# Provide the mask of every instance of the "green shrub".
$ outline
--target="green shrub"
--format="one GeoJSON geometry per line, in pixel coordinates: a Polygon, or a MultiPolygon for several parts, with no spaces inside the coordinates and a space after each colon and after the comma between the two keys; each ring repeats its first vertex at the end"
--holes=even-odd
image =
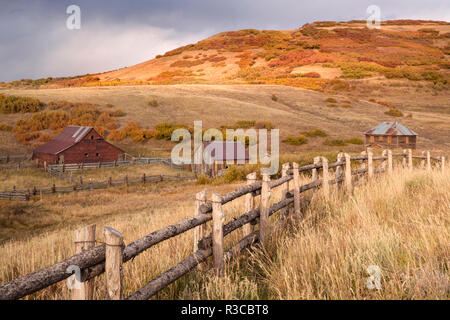
{"type": "Polygon", "coordinates": [[[397,117],[402,117],[403,115],[403,114],[400,110],[396,109],[390,109],[390,110],[385,112],[385,114],[390,116],[397,117]]]}
{"type": "Polygon", "coordinates": [[[362,139],[356,138],[349,138],[351,139],[347,139],[343,142],[351,144],[360,145],[364,144],[364,141],[362,139]]]}
{"type": "Polygon", "coordinates": [[[290,145],[301,146],[299,145],[307,144],[308,141],[307,140],[304,136],[288,136],[283,142],[290,145]]]}
{"type": "Polygon", "coordinates": [[[274,125],[269,121],[257,121],[254,127],[257,129],[265,129],[270,130],[274,128],[274,125]]]}
{"type": "Polygon", "coordinates": [[[5,114],[18,113],[37,112],[42,110],[46,105],[39,100],[32,98],[27,97],[11,96],[5,96],[0,93],[0,112],[5,114]]]}
{"type": "Polygon", "coordinates": [[[340,139],[328,139],[322,144],[329,146],[346,146],[346,142],[344,140],[340,139]]]}
{"type": "Polygon", "coordinates": [[[208,176],[204,174],[201,174],[197,176],[197,184],[203,185],[208,184],[212,183],[211,182],[211,178],[208,176]]]}
{"type": "Polygon", "coordinates": [[[240,120],[236,122],[236,126],[234,127],[239,128],[246,129],[253,128],[255,126],[256,122],[253,120],[240,120]]]}
{"type": "Polygon", "coordinates": [[[152,99],[152,100],[148,102],[148,105],[152,107],[158,107],[159,105],[158,101],[156,99],[152,99]]]}
{"type": "Polygon", "coordinates": [[[327,135],[325,131],[319,129],[315,129],[313,130],[301,132],[304,136],[309,137],[326,137],[327,135]]]}

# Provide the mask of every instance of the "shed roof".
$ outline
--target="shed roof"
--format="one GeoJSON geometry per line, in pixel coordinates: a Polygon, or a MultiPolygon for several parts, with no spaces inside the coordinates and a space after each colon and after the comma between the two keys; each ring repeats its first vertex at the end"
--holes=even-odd
{"type": "Polygon", "coordinates": [[[80,141],[93,129],[92,127],[74,126],[67,126],[63,131],[52,140],[34,149],[35,152],[51,154],[57,154],[76,144],[80,141]]]}
{"type": "Polygon", "coordinates": [[[213,161],[220,161],[249,160],[249,154],[245,147],[242,143],[238,142],[228,141],[215,141],[211,142],[204,142],[204,148],[208,148],[211,152],[211,156],[213,161]]]}
{"type": "Polygon", "coordinates": [[[412,130],[409,129],[405,126],[395,121],[385,121],[383,122],[377,126],[365,132],[366,135],[381,135],[402,136],[418,136],[418,134],[412,130]]]}

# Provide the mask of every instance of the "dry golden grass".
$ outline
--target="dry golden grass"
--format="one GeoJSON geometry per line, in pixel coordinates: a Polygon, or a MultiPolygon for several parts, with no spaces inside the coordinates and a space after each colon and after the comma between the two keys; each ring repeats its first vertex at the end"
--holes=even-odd
{"type": "MultiPolygon", "coordinates": [[[[217,278],[208,273],[194,271],[159,293],[157,299],[429,299],[446,299],[449,295],[449,281],[448,270],[450,237],[448,219],[450,203],[450,173],[400,170],[391,179],[382,174],[372,182],[357,186],[352,197],[334,194],[328,203],[316,196],[303,221],[272,237],[266,256],[256,249],[227,265],[225,278],[217,278]],[[364,272],[369,265],[378,265],[382,270],[382,288],[378,291],[370,291],[364,286],[368,275],[364,272]]],[[[66,258],[73,254],[72,234],[75,228],[93,222],[97,223],[97,238],[102,241],[101,226],[109,225],[123,232],[126,244],[151,232],[193,215],[195,193],[201,190],[202,186],[185,184],[168,186],[154,190],[133,189],[130,194],[123,194],[123,190],[113,190],[89,197],[72,195],[53,200],[52,207],[59,207],[63,217],[74,215],[83,216],[87,220],[72,224],[67,223],[58,230],[27,239],[7,242],[0,247],[0,277],[3,282],[66,258]]],[[[124,265],[124,289],[127,296],[184,258],[192,252],[193,235],[191,231],[153,247],[124,265]]],[[[69,295],[64,282],[29,297],[35,299],[68,299],[69,295]]],[[[227,222],[243,212],[243,198],[224,205],[227,222]]],[[[104,298],[104,275],[96,279],[95,299],[104,298]]],[[[224,193],[239,186],[235,185],[208,187],[208,191],[224,193]]],[[[238,230],[226,238],[226,248],[236,241],[243,235],[238,230]]],[[[280,194],[275,190],[271,201],[278,201],[280,194]]],[[[279,218],[272,217],[272,224],[279,218]]],[[[302,184],[310,178],[304,177],[302,184]]]]}

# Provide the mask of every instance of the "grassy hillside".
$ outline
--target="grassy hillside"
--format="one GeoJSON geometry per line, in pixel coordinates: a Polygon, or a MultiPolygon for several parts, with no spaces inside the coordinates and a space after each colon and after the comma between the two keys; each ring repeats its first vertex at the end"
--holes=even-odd
{"type": "Polygon", "coordinates": [[[3,114],[0,123],[14,127],[18,120],[37,118],[37,123],[19,122],[18,132],[10,131],[0,131],[3,141],[0,147],[0,153],[16,153],[24,148],[30,150],[34,144],[42,143],[41,134],[45,140],[54,135],[67,124],[98,125],[107,138],[115,128],[130,133],[130,137],[113,142],[130,153],[152,156],[169,155],[174,143],[166,140],[167,133],[158,137],[159,124],[168,123],[192,127],[195,120],[202,120],[204,128],[236,125],[238,121],[255,121],[255,125],[269,123],[280,130],[281,141],[290,137],[306,136],[307,143],[298,146],[280,142],[281,153],[292,153],[333,150],[360,151],[362,146],[349,143],[343,146],[332,146],[324,144],[329,140],[364,139],[363,132],[385,120],[397,120],[419,133],[418,149],[448,150],[450,138],[448,127],[450,120],[450,111],[447,92],[427,93],[426,88],[409,88],[393,86],[379,86],[368,94],[329,94],[285,86],[261,85],[175,85],[170,86],[134,86],[47,89],[31,90],[19,89],[4,91],[8,94],[38,98],[47,104],[46,110],[32,114],[3,114]],[[404,117],[394,117],[386,114],[393,106],[403,113],[404,117]],[[71,101],[55,111],[51,101],[71,101]],[[327,136],[308,136],[308,131],[321,129],[327,136]],[[25,147],[15,141],[20,138],[31,138],[24,141],[31,146],[25,147]],[[119,117],[107,116],[116,109],[124,113],[119,117]],[[143,132],[126,125],[134,121],[143,132]],[[58,118],[58,122],[48,120],[58,118]],[[22,130],[29,128],[22,135],[22,130]],[[138,137],[136,142],[133,133],[138,137]]]}

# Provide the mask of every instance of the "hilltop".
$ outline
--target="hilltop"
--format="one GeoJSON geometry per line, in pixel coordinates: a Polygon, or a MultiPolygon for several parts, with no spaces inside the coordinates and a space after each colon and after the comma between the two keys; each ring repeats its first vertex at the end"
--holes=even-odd
{"type": "MultiPolygon", "coordinates": [[[[177,126],[191,127],[194,120],[203,119],[205,127],[230,127],[242,120],[257,126],[281,128],[281,139],[290,139],[291,143],[282,144],[282,152],[296,152],[305,131],[319,129],[327,133],[327,139],[361,139],[364,131],[384,120],[398,120],[420,133],[419,148],[448,149],[449,134],[448,129],[449,115],[448,94],[450,74],[450,23],[437,21],[397,20],[383,22],[381,29],[367,29],[365,21],[334,22],[330,21],[310,23],[294,30],[260,30],[250,29],[220,33],[197,43],[174,49],[153,59],[134,66],[98,74],[59,79],[24,80],[0,84],[1,93],[40,99],[45,105],[34,100],[34,110],[21,110],[18,102],[16,107],[24,113],[3,114],[0,133],[4,142],[2,151],[26,149],[49,140],[67,124],[94,126],[109,139],[133,152],[162,148],[166,154],[172,146],[163,142],[177,126]],[[27,147],[16,145],[15,139],[27,147]],[[35,112],[31,121],[29,112],[35,112]]],[[[339,142],[334,146],[325,145],[322,137],[312,137],[301,149],[335,149],[345,147],[339,142]]]]}

